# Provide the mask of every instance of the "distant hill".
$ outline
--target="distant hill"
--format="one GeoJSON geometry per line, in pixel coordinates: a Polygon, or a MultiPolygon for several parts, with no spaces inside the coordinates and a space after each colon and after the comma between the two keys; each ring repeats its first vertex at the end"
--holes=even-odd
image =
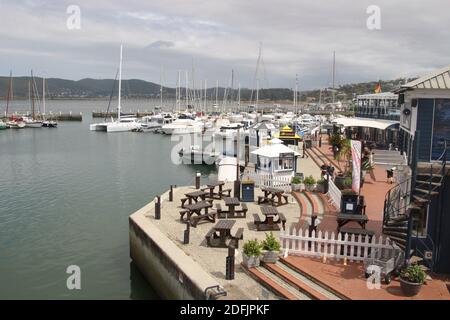
{"type": "MultiPolygon", "coordinates": [[[[104,98],[109,97],[114,85],[114,96],[117,96],[117,82],[112,79],[92,79],[88,78],[75,81],[56,78],[46,79],[47,89],[46,95],[51,99],[61,99],[65,98],[72,99],[104,98]]],[[[122,80],[122,95],[132,98],[155,98],[159,97],[160,91],[160,86],[154,83],[136,79],[122,80]]],[[[350,100],[356,95],[368,93],[372,93],[378,81],[342,85],[337,88],[336,97],[340,100],[350,100]]],[[[293,99],[293,93],[291,89],[283,88],[273,88],[269,89],[260,89],[259,96],[260,100],[280,101],[293,99]]],[[[318,89],[316,90],[302,91],[300,94],[300,101],[318,101],[320,96],[323,102],[331,101],[332,93],[330,89],[322,89],[322,95],[318,89]]],[[[27,98],[29,90],[29,77],[13,77],[13,86],[14,98],[27,98]]],[[[223,88],[219,88],[218,93],[218,100],[223,101],[226,94],[227,100],[231,99],[236,100],[238,95],[238,91],[223,88]]],[[[387,81],[380,81],[383,92],[389,91],[405,82],[405,78],[387,81]]],[[[8,88],[9,77],[0,77],[0,98],[5,99],[8,88]]],[[[252,97],[255,101],[255,92],[250,89],[241,89],[241,99],[249,101],[252,97]]],[[[176,88],[163,88],[163,98],[175,98],[176,92],[176,88]]],[[[42,78],[35,78],[37,90],[40,97],[42,91],[42,78]]],[[[211,88],[206,91],[209,99],[215,100],[215,88],[211,88]]],[[[182,89],[182,95],[186,92],[182,89]]]]}

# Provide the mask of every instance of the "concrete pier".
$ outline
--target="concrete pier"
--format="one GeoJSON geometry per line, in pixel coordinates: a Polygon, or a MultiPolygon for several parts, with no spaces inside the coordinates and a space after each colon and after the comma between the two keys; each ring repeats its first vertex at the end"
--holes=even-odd
{"type": "MultiPolygon", "coordinates": [[[[238,228],[244,228],[244,240],[239,242],[239,247],[235,253],[235,280],[226,280],[226,258],[228,254],[228,248],[211,248],[206,245],[205,235],[215,224],[203,222],[195,228],[191,226],[189,244],[183,243],[186,224],[180,221],[181,199],[185,193],[196,191],[195,186],[176,187],[173,192],[173,202],[169,202],[169,191],[162,195],[161,216],[159,220],[155,220],[155,202],[150,203],[130,216],[129,220],[130,238],[130,256],[146,278],[162,297],[172,299],[207,299],[217,290],[207,290],[208,287],[214,287],[218,286],[228,293],[224,299],[277,299],[274,295],[265,289],[242,269],[242,246],[245,241],[256,238],[261,240],[265,238],[265,232],[256,231],[253,221],[253,212],[261,215],[260,206],[255,202],[247,203],[248,209],[247,218],[233,219],[237,221],[231,233],[235,233],[238,228]]],[[[289,204],[277,208],[287,217],[287,225],[299,222],[300,213],[299,204],[289,195],[289,204]]],[[[220,203],[222,208],[226,208],[222,200],[214,200],[214,203],[220,203]]],[[[262,193],[258,188],[255,193],[255,199],[262,193]]],[[[227,183],[224,188],[232,188],[232,183],[227,183]]],[[[276,236],[279,232],[273,231],[276,236]]]]}

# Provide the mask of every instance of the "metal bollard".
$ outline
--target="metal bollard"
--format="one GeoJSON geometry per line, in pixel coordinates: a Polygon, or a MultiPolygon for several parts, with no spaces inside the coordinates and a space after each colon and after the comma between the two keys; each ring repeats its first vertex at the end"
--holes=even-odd
{"type": "Polygon", "coordinates": [[[234,280],[235,276],[235,249],[233,245],[232,245],[228,247],[228,255],[226,258],[226,280],[234,280]]]}
{"type": "Polygon", "coordinates": [[[199,173],[196,174],[195,183],[195,187],[196,189],[200,189],[200,184],[201,174],[199,173]]]}
{"type": "Polygon", "coordinates": [[[169,194],[169,202],[173,202],[173,187],[171,184],[169,194]]]}
{"type": "Polygon", "coordinates": [[[160,220],[161,218],[161,200],[160,196],[157,196],[155,199],[155,218],[156,220],[160,220]]]}
{"type": "Polygon", "coordinates": [[[183,244],[189,244],[190,232],[190,222],[187,222],[186,225],[186,230],[184,230],[184,235],[183,244]]]}

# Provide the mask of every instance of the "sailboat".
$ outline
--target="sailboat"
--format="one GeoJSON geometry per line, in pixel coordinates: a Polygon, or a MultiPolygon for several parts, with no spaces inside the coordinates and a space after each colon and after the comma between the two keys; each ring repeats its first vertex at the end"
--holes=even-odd
{"type": "MultiPolygon", "coordinates": [[[[10,119],[11,120],[6,123],[6,128],[17,129],[21,129],[25,127],[25,124],[20,117],[17,117],[13,115],[10,119]]],[[[8,87],[7,100],[5,115],[6,118],[8,118],[9,106],[11,101],[13,97],[13,89],[12,72],[10,72],[10,78],[8,87]]]]}
{"type": "MultiPolygon", "coordinates": [[[[45,99],[46,93],[45,78],[42,78],[42,98],[43,114],[45,117],[45,106],[46,108],[45,99]]],[[[53,120],[49,119],[47,119],[43,121],[42,126],[44,127],[53,128],[57,127],[57,122],[53,120]]]]}
{"type": "Polygon", "coordinates": [[[141,125],[135,117],[125,116],[121,116],[121,91],[122,69],[122,44],[120,47],[119,78],[118,99],[118,104],[117,111],[118,117],[116,121],[112,120],[112,122],[107,122],[92,124],[90,126],[90,130],[93,131],[118,132],[134,131],[140,129],[141,125]]]}
{"type": "Polygon", "coordinates": [[[43,121],[39,120],[36,119],[35,108],[35,93],[36,95],[35,88],[35,82],[32,70],[31,73],[31,78],[29,83],[30,87],[30,95],[31,109],[32,115],[30,119],[27,115],[22,117],[24,124],[25,122],[25,127],[30,128],[41,128],[43,124],[43,121]]]}

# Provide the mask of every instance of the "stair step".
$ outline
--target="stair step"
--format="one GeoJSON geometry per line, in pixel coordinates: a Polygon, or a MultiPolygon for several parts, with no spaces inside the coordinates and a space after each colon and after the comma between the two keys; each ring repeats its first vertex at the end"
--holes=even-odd
{"type": "Polygon", "coordinates": [[[287,282],[283,279],[279,277],[265,268],[263,267],[257,267],[256,269],[260,272],[265,276],[271,280],[272,284],[272,286],[275,284],[281,287],[285,290],[289,292],[292,296],[287,299],[292,300],[311,300],[311,297],[298,290],[298,289],[287,282]],[[292,299],[292,297],[293,296],[296,298],[292,299]]]}
{"type": "Polygon", "coordinates": [[[400,222],[407,221],[409,220],[409,216],[405,215],[401,215],[396,217],[391,217],[389,221],[396,222],[400,222]]]}
{"type": "Polygon", "coordinates": [[[429,184],[436,186],[440,186],[443,184],[439,182],[432,182],[430,183],[430,181],[420,180],[416,180],[416,185],[424,185],[422,184],[429,185],[429,184]]]}
{"type": "Polygon", "coordinates": [[[421,203],[428,203],[429,201],[429,200],[419,196],[415,195],[413,195],[413,199],[418,202],[421,203]]]}
{"type": "Polygon", "coordinates": [[[408,225],[408,221],[388,221],[386,224],[387,227],[407,227],[408,225]]]}
{"type": "Polygon", "coordinates": [[[390,237],[392,237],[406,239],[407,235],[407,233],[405,232],[400,232],[390,231],[384,230],[383,233],[384,234],[390,237]]]}
{"type": "Polygon", "coordinates": [[[415,188],[414,191],[415,191],[426,194],[430,194],[434,196],[434,195],[438,195],[439,193],[440,192],[425,190],[426,189],[415,188]]]}
{"type": "Polygon", "coordinates": [[[406,247],[407,241],[408,240],[399,237],[393,236],[389,236],[390,240],[396,243],[405,247],[406,247]]]}
{"type": "Polygon", "coordinates": [[[321,293],[311,287],[307,285],[299,279],[291,274],[291,273],[281,268],[275,264],[262,264],[266,269],[285,281],[303,293],[309,296],[313,299],[318,300],[329,300],[329,298],[325,296],[321,293]]]}
{"type": "Polygon", "coordinates": [[[384,226],[383,228],[383,232],[387,231],[392,232],[397,232],[406,233],[408,230],[407,224],[406,226],[384,226]]]}

